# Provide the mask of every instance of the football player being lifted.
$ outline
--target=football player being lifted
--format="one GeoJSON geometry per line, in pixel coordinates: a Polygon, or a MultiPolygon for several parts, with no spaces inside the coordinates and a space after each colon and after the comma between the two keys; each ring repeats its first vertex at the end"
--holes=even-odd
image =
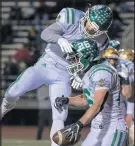
{"type": "MultiPolygon", "coordinates": [[[[68,106],[60,114],[54,107],[54,102],[56,98],[62,96],[62,95],[66,96],[70,96],[70,75],[68,71],[66,66],[70,65],[70,61],[66,59],[68,53],[72,53],[73,52],[71,43],[76,40],[84,38],[92,38],[97,41],[99,49],[102,50],[108,45],[109,41],[107,34],[107,30],[110,26],[112,22],[112,12],[110,8],[105,5],[96,5],[88,9],[87,13],[71,8],[63,8],[58,15],[56,22],[49,26],[44,30],[43,30],[41,34],[41,38],[47,43],[48,43],[44,53],[39,59],[35,65],[27,69],[17,78],[15,82],[12,83],[6,91],[1,107],[1,117],[3,117],[6,113],[15,108],[16,103],[22,95],[29,91],[36,89],[44,84],[49,86],[49,94],[51,103],[52,111],[52,118],[53,122],[50,134],[51,138],[55,132],[64,127],[64,121],[66,120],[68,112],[68,106]]],[[[81,86],[81,82],[76,84],[77,81],[80,81],[76,73],[73,77],[74,83],[74,88],[81,86]]],[[[52,140],[51,146],[57,146],[52,140]]],[[[80,44],[80,48],[81,50],[84,46],[80,44]]]]}
{"type": "Polygon", "coordinates": [[[127,133],[127,129],[126,124],[121,111],[120,104],[120,91],[123,95],[125,93],[121,89],[120,82],[120,78],[117,70],[116,69],[119,58],[118,51],[113,48],[107,48],[98,63],[97,60],[101,57],[97,57],[98,52],[94,52],[89,55],[91,60],[89,62],[87,51],[83,52],[78,50],[76,45],[73,45],[80,55],[81,56],[85,56],[85,58],[82,62],[82,57],[80,57],[80,63],[76,66],[83,66],[83,69],[85,69],[85,64],[91,65],[85,70],[89,70],[85,74],[83,78],[83,94],[78,96],[72,97],[57,97],[55,101],[55,106],[58,111],[62,111],[65,105],[68,104],[75,106],[84,106],[89,105],[89,107],[84,115],[75,123],[71,125],[67,126],[63,129],[59,131],[53,136],[53,140],[58,144],[64,146],[76,143],[80,137],[80,132],[84,126],[91,122],[91,127],[90,132],[87,137],[82,144],[82,146],[118,146],[118,145],[122,146],[126,137],[127,133]]]}

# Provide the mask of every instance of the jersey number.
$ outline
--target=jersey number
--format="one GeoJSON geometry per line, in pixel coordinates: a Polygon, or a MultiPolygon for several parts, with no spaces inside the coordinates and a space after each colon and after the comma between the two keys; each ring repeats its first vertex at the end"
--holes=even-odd
{"type": "Polygon", "coordinates": [[[78,51],[84,50],[85,49],[90,48],[90,45],[88,41],[82,41],[84,42],[79,42],[78,44],[78,48],[79,50],[78,51]]]}

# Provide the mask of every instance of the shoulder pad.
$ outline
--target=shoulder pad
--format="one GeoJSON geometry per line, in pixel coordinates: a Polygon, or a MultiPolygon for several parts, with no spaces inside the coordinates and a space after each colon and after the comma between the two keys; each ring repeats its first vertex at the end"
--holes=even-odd
{"type": "Polygon", "coordinates": [[[108,75],[108,73],[112,75],[114,71],[112,68],[107,65],[103,64],[97,64],[99,65],[95,65],[89,70],[91,70],[90,73],[90,77],[94,75],[95,74],[99,74],[99,72],[104,72],[106,74],[107,73],[108,75]]]}
{"type": "Polygon", "coordinates": [[[58,15],[56,19],[57,22],[69,24],[74,24],[80,20],[80,17],[81,19],[84,15],[84,12],[81,11],[73,8],[63,8],[58,15]]]}

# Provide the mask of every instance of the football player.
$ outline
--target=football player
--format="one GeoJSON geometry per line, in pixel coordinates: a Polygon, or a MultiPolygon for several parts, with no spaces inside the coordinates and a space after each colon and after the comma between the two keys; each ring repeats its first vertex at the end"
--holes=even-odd
{"type": "Polygon", "coordinates": [[[125,96],[124,98],[121,94],[121,101],[120,105],[122,110],[122,113],[126,121],[127,125],[129,129],[129,143],[127,138],[127,142],[129,146],[130,145],[133,146],[134,144],[134,123],[132,122],[134,117],[134,101],[133,103],[134,95],[134,66],[133,62],[134,56],[134,51],[130,49],[120,49],[120,42],[116,40],[110,40],[109,45],[109,46],[114,48],[118,50],[120,55],[120,60],[118,64],[119,64],[117,68],[119,71],[120,66],[124,64],[126,66],[128,73],[129,82],[125,82],[122,86],[124,88],[125,96]]]}
{"type": "MultiPolygon", "coordinates": [[[[66,58],[68,54],[73,52],[71,43],[76,40],[84,38],[92,38],[96,40],[98,44],[98,46],[102,51],[108,45],[109,39],[107,35],[107,31],[110,26],[112,22],[112,12],[110,8],[105,5],[96,5],[88,9],[86,13],[72,8],[63,8],[60,12],[57,17],[56,22],[49,26],[41,32],[41,37],[44,41],[48,43],[44,53],[43,54],[35,65],[27,69],[10,85],[5,94],[1,107],[1,118],[8,112],[14,108],[20,96],[21,96],[27,92],[36,89],[41,85],[45,84],[49,86],[49,94],[51,102],[52,110],[52,118],[53,122],[50,134],[52,136],[58,130],[64,127],[64,122],[67,117],[68,110],[67,106],[60,114],[54,107],[54,102],[56,97],[64,95],[65,96],[70,96],[70,75],[66,67],[71,64],[66,58]]],[[[73,76],[75,81],[80,84],[73,84],[74,88],[81,86],[80,78],[76,74],[73,76]]],[[[84,49],[84,45],[80,44],[80,49],[84,49]]],[[[52,146],[57,146],[52,140],[52,146]]]]}
{"type": "Polygon", "coordinates": [[[129,129],[129,145],[132,146],[134,145],[134,121],[133,123],[134,115],[134,62],[133,64],[134,56],[134,51],[130,49],[120,49],[119,52],[121,60],[122,58],[125,62],[126,60],[126,65],[128,69],[129,79],[129,80],[132,90],[130,98],[127,99],[123,98],[122,97],[123,104],[125,101],[125,105],[124,107],[126,108],[123,108],[124,114],[125,119],[128,127],[129,129]]]}
{"type": "Polygon", "coordinates": [[[125,82],[122,86],[124,88],[125,96],[124,98],[121,94],[121,101],[120,105],[122,110],[123,115],[126,121],[127,125],[129,129],[129,145],[133,146],[134,144],[134,125],[133,121],[134,115],[134,101],[133,103],[134,97],[134,62],[133,64],[134,56],[134,50],[128,49],[120,49],[120,42],[116,40],[110,40],[109,45],[109,46],[114,48],[118,50],[120,55],[120,60],[118,64],[119,64],[117,67],[118,71],[120,67],[120,66],[124,64],[126,66],[128,73],[129,82],[125,82]]]}
{"type": "Polygon", "coordinates": [[[68,137],[71,143],[75,142],[78,138],[79,133],[84,126],[87,125],[88,122],[92,121],[91,128],[90,132],[87,137],[82,144],[82,146],[116,146],[120,145],[122,146],[124,143],[125,137],[126,139],[127,129],[126,124],[121,111],[120,104],[120,94],[121,90],[120,83],[120,79],[118,73],[116,69],[118,60],[119,58],[117,50],[113,48],[108,48],[103,55],[103,57],[106,60],[101,63],[93,66],[86,73],[83,78],[83,94],[79,96],[71,97],[66,97],[60,98],[62,97],[57,97],[55,101],[55,107],[58,109],[63,110],[63,106],[68,103],[71,105],[78,106],[86,106],[87,104],[90,106],[86,112],[79,120],[79,121],[71,125],[67,126],[62,130],[65,135],[65,137],[68,137]]]}

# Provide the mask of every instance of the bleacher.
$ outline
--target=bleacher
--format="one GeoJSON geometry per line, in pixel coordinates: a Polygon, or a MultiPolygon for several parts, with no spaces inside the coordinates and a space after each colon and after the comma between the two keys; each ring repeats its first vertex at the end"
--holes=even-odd
{"type": "MultiPolygon", "coordinates": [[[[2,70],[3,68],[3,63],[8,61],[9,56],[11,56],[15,53],[16,49],[21,48],[22,48],[23,43],[27,43],[29,41],[28,38],[28,33],[30,29],[31,25],[35,25],[35,21],[33,19],[32,21],[26,20],[20,20],[20,22],[18,25],[17,20],[13,20],[11,23],[12,25],[13,35],[12,40],[12,44],[2,44],[2,56],[1,60],[2,64],[2,70]]],[[[2,9],[1,8],[2,16],[1,14],[2,20],[2,24],[9,19],[9,17],[12,5],[13,6],[15,6],[15,2],[11,2],[12,1],[8,2],[3,2],[1,3],[2,9]]],[[[33,5],[31,6],[30,2],[18,2],[19,7],[20,6],[23,13],[25,16],[26,14],[28,15],[34,12],[36,7],[39,5],[39,2],[33,2],[33,5]]],[[[132,13],[121,13],[120,15],[124,20],[125,22],[129,23],[129,26],[134,21],[134,14],[132,13]]],[[[41,23],[42,28],[44,28],[53,23],[56,20],[50,20],[46,21],[42,20],[41,23]]],[[[27,96],[30,98],[28,99],[35,98],[35,93],[34,93],[31,92],[26,95],[27,96]]],[[[121,40],[121,35],[122,37],[123,35],[123,33],[121,33],[119,38],[116,39],[121,40]]],[[[122,25],[123,29],[127,29],[128,27],[128,26],[123,26],[122,25]]],[[[54,17],[58,14],[52,14],[54,17]]],[[[5,88],[4,90],[3,88],[3,94],[4,92],[5,88]]],[[[55,5],[53,2],[52,5],[55,5]]]]}

